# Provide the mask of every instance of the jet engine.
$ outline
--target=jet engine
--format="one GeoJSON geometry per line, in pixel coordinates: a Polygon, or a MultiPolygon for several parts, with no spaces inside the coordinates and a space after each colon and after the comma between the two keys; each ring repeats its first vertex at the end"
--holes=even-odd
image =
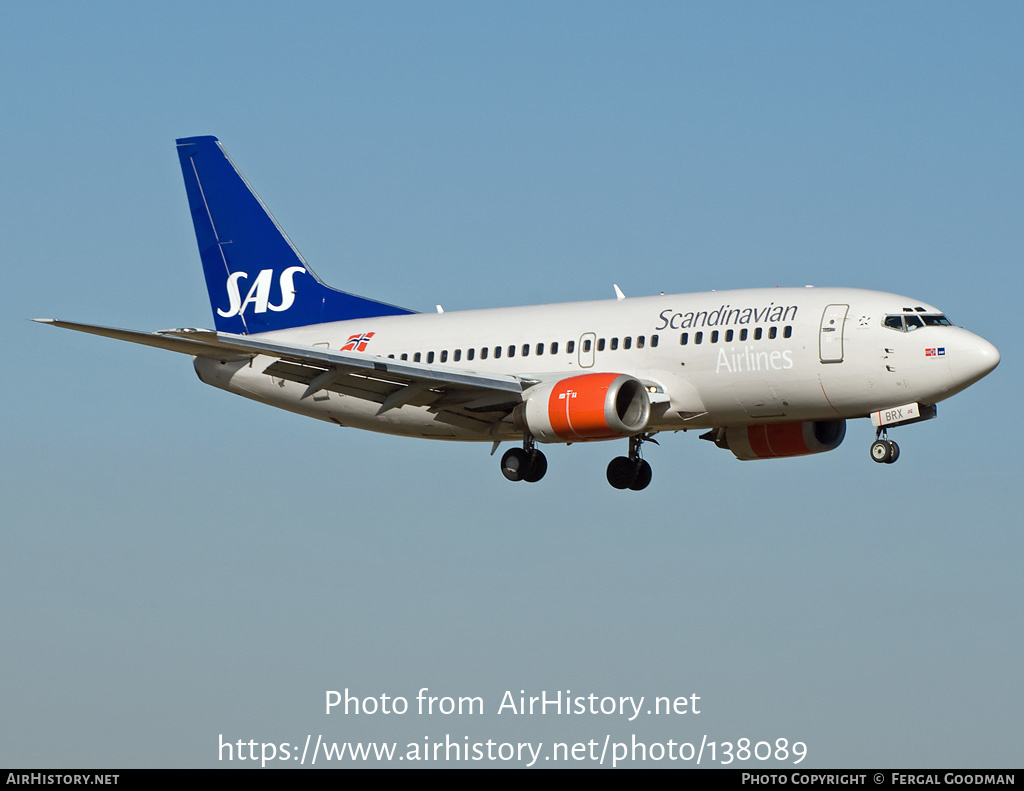
{"type": "Polygon", "coordinates": [[[526,392],[524,402],[515,409],[514,418],[518,429],[529,432],[537,441],[550,443],[610,439],[634,435],[644,431],[650,417],[651,407],[644,384],[629,375],[610,373],[592,373],[567,378],[557,382],[537,385],[526,392]]]}
{"type": "Polygon", "coordinates": [[[701,437],[715,442],[718,446],[732,451],[738,459],[748,460],[790,457],[820,453],[833,450],[842,443],[846,432],[846,420],[839,420],[781,423],[720,428],[701,437]]]}

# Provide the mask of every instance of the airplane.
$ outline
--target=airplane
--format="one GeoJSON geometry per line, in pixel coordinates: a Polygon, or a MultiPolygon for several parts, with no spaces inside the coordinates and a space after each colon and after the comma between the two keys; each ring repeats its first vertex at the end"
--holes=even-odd
{"type": "Polygon", "coordinates": [[[628,451],[609,462],[606,478],[617,489],[643,491],[652,480],[652,468],[641,451],[658,433],[701,430],[701,437],[745,460],[783,458],[833,451],[845,439],[847,419],[870,418],[876,432],[869,454],[876,463],[895,463],[900,452],[887,430],[936,417],[936,405],[986,376],[1000,361],[996,346],[951,322],[939,308],[901,295],[850,288],[765,288],[627,298],[615,284],[615,299],[521,307],[422,313],[330,288],[316,276],[213,135],[177,139],[178,153],[216,329],[180,328],[151,333],[51,319],[34,321],[190,355],[202,382],[256,401],[338,425],[410,437],[490,443],[492,456],[503,441],[518,443],[501,456],[500,470],[509,481],[537,482],[545,476],[548,461],[538,445],[621,440],[628,451]]]}

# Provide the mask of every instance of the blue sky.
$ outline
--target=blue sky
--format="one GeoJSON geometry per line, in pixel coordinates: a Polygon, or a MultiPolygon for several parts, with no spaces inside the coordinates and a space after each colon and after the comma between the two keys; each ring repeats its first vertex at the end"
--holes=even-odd
{"type": "Polygon", "coordinates": [[[1017,337],[1024,203],[1022,12],[1018,4],[614,3],[299,3],[11,4],[0,28],[4,285],[0,300],[9,347],[2,460],[0,558],[5,671],[0,682],[0,764],[39,766],[217,766],[217,738],[294,743],[319,732],[332,741],[458,736],[518,740],[617,738],[806,741],[809,766],[1005,766],[1020,761],[1021,555],[1017,337]],[[26,320],[44,315],[149,330],[211,323],[173,142],[176,137],[215,133],[325,282],[420,311],[610,298],[614,282],[630,295],[809,283],[867,287],[919,297],[999,346],[1003,363],[990,377],[940,407],[938,420],[899,430],[901,463],[885,467],[869,462],[870,425],[851,422],[843,447],[819,458],[745,464],[690,435],[669,435],[650,454],[655,482],[642,496],[613,491],[603,478],[614,444],[552,448],[546,480],[532,488],[506,483],[484,447],[418,442],[333,428],[204,388],[180,356],[42,327],[26,320]],[[607,717],[513,718],[491,714],[506,689],[609,695],[702,695],[702,715],[631,723],[607,717]],[[363,695],[482,695],[490,713],[474,718],[324,716],[324,690],[349,688],[363,695]]]}

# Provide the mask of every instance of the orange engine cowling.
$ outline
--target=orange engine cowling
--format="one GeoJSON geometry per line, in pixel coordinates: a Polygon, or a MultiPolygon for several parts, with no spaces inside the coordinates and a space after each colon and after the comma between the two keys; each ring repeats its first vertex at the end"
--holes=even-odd
{"type": "Polygon", "coordinates": [[[525,401],[514,411],[517,428],[528,432],[539,442],[570,442],[611,439],[633,435],[643,431],[649,419],[651,408],[645,387],[640,381],[628,375],[611,373],[596,373],[575,376],[550,384],[537,385],[525,393],[525,401]]]}
{"type": "Polygon", "coordinates": [[[847,427],[844,419],[826,421],[811,421],[728,427],[724,433],[724,443],[720,443],[733,452],[736,457],[742,460],[748,460],[789,457],[819,453],[833,450],[842,444],[847,427]]]}

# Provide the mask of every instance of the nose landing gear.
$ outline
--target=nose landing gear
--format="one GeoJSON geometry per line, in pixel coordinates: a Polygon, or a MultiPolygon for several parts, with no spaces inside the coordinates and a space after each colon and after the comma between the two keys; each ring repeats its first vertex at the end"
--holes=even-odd
{"type": "Polygon", "coordinates": [[[895,462],[899,458],[900,450],[896,442],[888,439],[884,427],[879,427],[876,432],[876,440],[870,445],[870,453],[872,460],[878,463],[885,463],[890,464],[895,462]]]}
{"type": "Polygon", "coordinates": [[[650,484],[652,477],[652,469],[649,463],[641,458],[640,451],[643,442],[648,441],[658,444],[650,435],[642,434],[629,437],[629,457],[617,457],[610,462],[607,469],[607,480],[614,488],[622,490],[629,489],[636,491],[643,490],[650,484]]]}

